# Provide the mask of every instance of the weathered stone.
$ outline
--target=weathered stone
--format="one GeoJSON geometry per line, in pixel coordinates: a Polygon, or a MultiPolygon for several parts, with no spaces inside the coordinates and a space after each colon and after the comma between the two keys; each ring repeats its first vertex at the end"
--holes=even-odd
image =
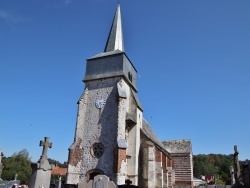
{"type": "MultiPolygon", "coordinates": [[[[109,50],[87,59],[86,71],[84,79],[85,85],[85,89],[78,102],[78,110],[74,142],[69,149],[69,158],[68,165],[67,184],[73,184],[79,187],[91,187],[92,185],[96,187],[105,187],[104,179],[97,178],[104,174],[110,178],[116,185],[124,185],[126,179],[129,179],[133,185],[140,185],[140,187],[172,187],[178,181],[185,180],[192,187],[192,170],[189,169],[192,164],[191,142],[185,140],[181,140],[170,143],[171,148],[167,148],[157,137],[148,123],[143,117],[142,113],[143,111],[142,106],[137,96],[136,79],[137,71],[125,53],[120,49],[109,50]],[[172,155],[172,153],[178,153],[179,150],[181,155],[172,155]],[[173,158],[176,157],[176,161],[173,166],[173,158]],[[176,175],[174,165],[176,165],[176,175]]],[[[117,28],[116,26],[121,24],[120,16],[114,18],[111,33],[121,33],[121,27],[117,28]]],[[[108,43],[116,44],[117,35],[109,34],[108,43]]],[[[120,13],[120,6],[118,6],[116,15],[120,13]]]]}
{"type": "Polygon", "coordinates": [[[48,160],[47,155],[48,148],[51,148],[52,147],[52,143],[49,142],[49,137],[45,137],[44,142],[42,141],[40,141],[40,146],[43,146],[43,150],[42,155],[38,162],[34,164],[32,164],[32,173],[30,181],[29,187],[35,188],[39,188],[42,186],[45,188],[49,188],[50,186],[51,171],[53,166],[49,164],[48,160]]]}

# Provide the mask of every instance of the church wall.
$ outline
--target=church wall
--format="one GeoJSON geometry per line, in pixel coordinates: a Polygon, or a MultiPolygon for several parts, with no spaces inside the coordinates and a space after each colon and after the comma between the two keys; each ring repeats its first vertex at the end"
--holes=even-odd
{"type": "Polygon", "coordinates": [[[113,157],[114,149],[117,145],[117,122],[118,116],[117,112],[118,110],[117,89],[116,84],[122,78],[110,78],[108,79],[103,79],[87,82],[85,90],[79,101],[75,139],[74,143],[70,149],[69,156],[69,160],[67,182],[69,184],[76,184],[80,181],[87,181],[87,171],[94,169],[98,169],[102,171],[113,180],[115,180],[115,176],[113,172],[113,157]],[[99,158],[94,157],[91,152],[93,143],[101,142],[104,146],[104,151],[103,155],[99,158]],[[104,98],[106,102],[105,106],[101,109],[96,108],[95,101],[99,98],[104,98]]]}
{"type": "Polygon", "coordinates": [[[193,179],[192,158],[192,154],[188,153],[183,153],[179,154],[175,153],[174,155],[172,152],[171,156],[174,162],[175,178],[175,184],[179,186],[193,186],[193,179]]]}
{"type": "Polygon", "coordinates": [[[147,141],[145,137],[142,134],[141,136],[141,141],[140,158],[141,162],[140,165],[140,171],[139,182],[139,186],[142,187],[154,188],[155,186],[155,172],[156,168],[155,163],[155,147],[153,143],[149,141],[147,141]]]}
{"type": "Polygon", "coordinates": [[[79,181],[79,177],[81,173],[81,166],[83,151],[82,139],[84,139],[80,136],[83,135],[84,129],[85,114],[87,105],[88,95],[89,92],[87,87],[86,87],[78,102],[78,108],[75,133],[74,141],[70,148],[69,149],[68,163],[67,176],[67,184],[77,184],[79,181]]]}
{"type": "Polygon", "coordinates": [[[155,185],[155,163],[154,159],[155,157],[154,146],[152,145],[151,144],[148,148],[148,157],[149,155],[148,160],[148,188],[153,188],[155,185]]]}
{"type": "Polygon", "coordinates": [[[117,151],[114,153],[116,153],[114,157],[114,172],[116,173],[117,177],[117,184],[124,184],[124,183],[126,179],[127,166],[126,159],[126,149],[122,148],[117,148],[117,151]]]}
{"type": "Polygon", "coordinates": [[[124,184],[125,182],[125,177],[129,178],[132,182],[132,184],[137,185],[138,183],[138,168],[139,158],[138,160],[140,141],[140,132],[142,112],[137,108],[137,105],[132,94],[130,86],[128,85],[126,81],[122,79],[119,83],[118,82],[120,88],[125,91],[126,95],[126,98],[122,97],[119,97],[118,114],[118,127],[117,142],[121,139],[126,139],[127,146],[126,155],[130,157],[123,163],[127,165],[127,168],[125,168],[117,174],[117,184],[124,184]],[[128,125],[128,123],[126,123],[126,117],[127,113],[134,119],[135,123],[134,125],[128,125]]]}
{"type": "Polygon", "coordinates": [[[168,157],[166,158],[167,160],[167,167],[166,171],[167,169],[167,175],[166,173],[167,179],[167,187],[173,187],[175,184],[175,171],[173,167],[173,163],[174,163],[172,159],[173,158],[168,157]]]}
{"type": "Polygon", "coordinates": [[[167,157],[163,152],[162,155],[162,167],[163,173],[162,177],[163,181],[163,187],[165,187],[163,188],[168,187],[168,181],[167,166],[167,157]]]}
{"type": "Polygon", "coordinates": [[[162,188],[163,184],[163,171],[162,166],[163,168],[162,163],[162,153],[156,146],[155,148],[155,188],[162,188]]]}
{"type": "MultiPolygon", "coordinates": [[[[125,142],[126,143],[126,130],[125,132],[126,126],[126,121],[125,123],[126,115],[126,110],[128,107],[128,103],[127,101],[129,97],[128,89],[128,85],[126,83],[122,78],[117,84],[117,88],[118,86],[122,91],[124,96],[119,96],[118,99],[118,112],[117,129],[117,133],[116,137],[117,143],[121,142],[125,142]]],[[[127,149],[127,145],[124,147],[126,148],[121,148],[117,147],[117,161],[114,161],[114,166],[117,166],[116,169],[117,167],[116,171],[113,171],[116,173],[117,181],[116,183],[119,185],[120,184],[124,184],[127,174],[127,162],[126,157],[127,149]]]]}
{"type": "Polygon", "coordinates": [[[130,180],[131,180],[134,185],[137,185],[138,183],[138,168],[139,160],[138,162],[139,150],[139,142],[138,137],[140,138],[139,132],[140,132],[139,126],[135,125],[129,132],[128,139],[128,148],[127,152],[128,156],[130,156],[128,160],[128,173],[127,175],[130,180]]]}

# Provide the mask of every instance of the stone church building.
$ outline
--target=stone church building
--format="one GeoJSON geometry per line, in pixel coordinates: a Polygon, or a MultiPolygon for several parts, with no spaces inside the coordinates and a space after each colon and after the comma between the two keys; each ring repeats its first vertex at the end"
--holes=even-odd
{"type": "Polygon", "coordinates": [[[66,184],[83,185],[97,175],[102,174],[106,175],[117,185],[125,184],[125,180],[129,179],[133,185],[137,185],[143,188],[150,187],[192,187],[193,176],[192,149],[190,140],[180,140],[166,141],[162,142],[154,133],[149,124],[143,117],[143,109],[137,94],[138,91],[136,83],[137,71],[124,50],[124,45],[120,5],[118,5],[108,38],[103,52],[87,59],[86,72],[83,80],[85,84],[85,89],[78,102],[78,107],[77,118],[74,141],[69,149],[69,153],[66,184]]]}

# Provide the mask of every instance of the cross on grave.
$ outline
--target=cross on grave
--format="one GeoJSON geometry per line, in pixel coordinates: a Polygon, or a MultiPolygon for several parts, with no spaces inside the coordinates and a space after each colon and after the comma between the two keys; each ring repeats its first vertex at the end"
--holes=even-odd
{"type": "Polygon", "coordinates": [[[132,181],[129,180],[131,179],[127,179],[126,181],[125,179],[125,183],[128,187],[129,186],[132,184],[132,181]]]}
{"type": "Polygon", "coordinates": [[[235,153],[234,154],[234,160],[235,174],[235,180],[238,185],[240,183],[239,179],[240,175],[241,175],[239,162],[238,157],[239,151],[238,153],[237,147],[235,144],[234,149],[235,153]]]}
{"type": "Polygon", "coordinates": [[[47,160],[47,155],[48,147],[51,148],[52,147],[52,143],[49,143],[49,139],[51,139],[49,137],[45,137],[44,142],[42,141],[41,140],[39,146],[43,146],[42,158],[46,158],[47,160]]]}

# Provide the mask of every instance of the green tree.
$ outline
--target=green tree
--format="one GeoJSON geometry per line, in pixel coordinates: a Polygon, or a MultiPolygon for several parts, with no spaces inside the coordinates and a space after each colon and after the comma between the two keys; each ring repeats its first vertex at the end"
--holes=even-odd
{"type": "Polygon", "coordinates": [[[22,181],[29,181],[31,175],[31,171],[32,172],[30,159],[28,151],[25,149],[24,149],[17,153],[14,153],[11,157],[5,158],[4,157],[2,161],[4,168],[2,174],[2,179],[7,180],[13,180],[16,174],[18,175],[18,179],[22,181]]]}
{"type": "Polygon", "coordinates": [[[67,162],[62,163],[54,159],[48,158],[49,163],[52,164],[53,164],[61,168],[67,168],[67,162]]]}
{"type": "Polygon", "coordinates": [[[195,177],[199,177],[202,175],[215,175],[216,177],[216,182],[218,183],[220,182],[225,183],[230,181],[230,170],[229,170],[232,165],[233,160],[232,155],[212,154],[207,155],[201,154],[200,155],[196,155],[193,157],[194,163],[194,169],[193,167],[195,177]]]}

